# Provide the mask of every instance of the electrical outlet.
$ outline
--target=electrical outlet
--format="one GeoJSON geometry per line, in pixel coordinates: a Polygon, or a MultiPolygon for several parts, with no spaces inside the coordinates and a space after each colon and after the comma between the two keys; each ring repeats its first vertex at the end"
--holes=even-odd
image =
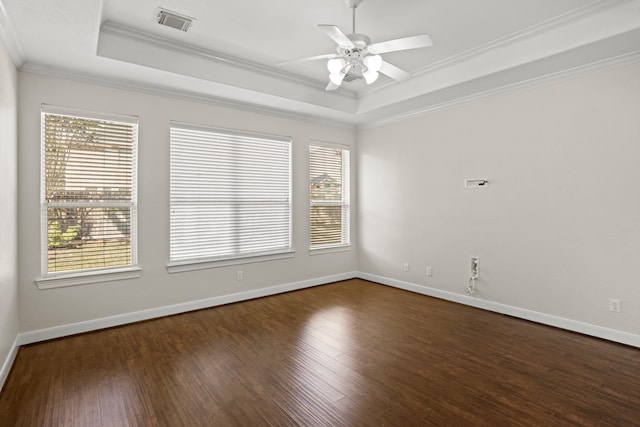
{"type": "Polygon", "coordinates": [[[244,271],[240,270],[238,271],[237,272],[237,281],[242,281],[243,279],[243,272],[244,271]]]}
{"type": "Polygon", "coordinates": [[[478,279],[479,275],[479,258],[477,257],[471,257],[470,260],[470,278],[477,279],[478,279]]]}
{"type": "Polygon", "coordinates": [[[406,272],[409,272],[410,270],[410,264],[407,262],[405,262],[403,266],[403,270],[406,272]]]}
{"type": "Polygon", "coordinates": [[[432,267],[427,267],[426,270],[426,275],[430,277],[433,275],[432,267]]]}
{"type": "Polygon", "coordinates": [[[611,312],[620,313],[621,311],[621,304],[620,300],[611,298],[609,301],[609,305],[610,309],[611,312]]]}

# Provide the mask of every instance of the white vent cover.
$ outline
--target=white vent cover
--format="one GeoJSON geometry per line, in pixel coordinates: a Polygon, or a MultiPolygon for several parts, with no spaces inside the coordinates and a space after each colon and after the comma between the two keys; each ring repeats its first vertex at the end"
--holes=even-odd
{"type": "Polygon", "coordinates": [[[193,22],[193,18],[183,15],[164,9],[159,9],[157,18],[157,22],[162,25],[177,29],[186,32],[192,23],[193,22]]]}

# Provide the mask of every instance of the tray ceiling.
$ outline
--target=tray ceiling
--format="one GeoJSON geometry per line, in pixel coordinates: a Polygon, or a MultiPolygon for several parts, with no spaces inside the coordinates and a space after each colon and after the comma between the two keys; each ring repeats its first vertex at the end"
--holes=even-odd
{"type": "Polygon", "coordinates": [[[182,95],[227,104],[359,125],[383,122],[422,112],[486,93],[610,63],[637,60],[640,49],[640,0],[461,0],[454,2],[443,0],[364,0],[357,9],[357,32],[366,34],[375,42],[426,33],[433,37],[434,47],[384,54],[384,59],[413,74],[409,81],[395,82],[383,76],[370,86],[361,81],[346,83],[335,92],[325,92],[328,76],[325,60],[277,66],[280,61],[335,52],[335,43],[316,28],[318,24],[334,24],[351,34],[351,11],[343,0],[214,1],[196,0],[61,0],[46,2],[38,0],[0,0],[0,31],[18,65],[24,70],[182,95]],[[188,32],[159,25],[155,20],[160,7],[196,18],[188,32]]]}

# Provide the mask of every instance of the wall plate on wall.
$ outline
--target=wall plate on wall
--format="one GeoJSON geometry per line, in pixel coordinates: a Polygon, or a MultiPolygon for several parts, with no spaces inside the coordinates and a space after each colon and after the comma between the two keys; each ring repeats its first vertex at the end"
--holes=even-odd
{"type": "Polygon", "coordinates": [[[486,187],[489,185],[489,181],[485,179],[466,179],[465,182],[465,188],[481,188],[486,187]]]}

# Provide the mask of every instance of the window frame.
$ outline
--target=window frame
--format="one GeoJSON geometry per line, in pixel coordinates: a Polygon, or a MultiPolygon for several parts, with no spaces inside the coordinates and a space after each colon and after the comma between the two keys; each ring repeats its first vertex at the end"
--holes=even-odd
{"type": "MultiPolygon", "coordinates": [[[[42,104],[40,114],[40,153],[41,157],[40,172],[40,240],[41,276],[35,279],[38,289],[46,289],[136,278],[141,276],[141,269],[138,263],[138,238],[137,222],[138,200],[138,149],[139,129],[137,116],[90,111],[72,108],[42,104]],[[48,209],[50,205],[46,200],[46,161],[45,118],[48,115],[68,116],[83,119],[121,123],[131,125],[134,130],[132,140],[131,167],[131,196],[127,203],[118,203],[118,205],[129,209],[130,217],[129,223],[130,257],[131,263],[127,265],[52,272],[48,272],[48,209]]],[[[94,202],[98,205],[113,206],[111,202],[94,202]]]]}
{"type": "Polygon", "coordinates": [[[351,231],[352,227],[351,220],[351,182],[352,164],[351,160],[352,148],[347,145],[323,141],[311,140],[308,146],[308,174],[309,204],[308,208],[309,228],[309,253],[313,255],[331,252],[347,251],[351,249],[351,231]],[[342,177],[342,200],[334,202],[328,201],[314,201],[312,197],[311,184],[311,172],[312,168],[311,149],[313,147],[335,150],[341,150],[348,155],[346,164],[347,171],[344,170],[345,166],[344,158],[341,171],[342,177]],[[311,239],[312,216],[311,210],[315,206],[340,206],[346,214],[346,219],[343,214],[341,217],[341,236],[345,239],[339,243],[313,246],[311,239]]]}
{"type": "Polygon", "coordinates": [[[288,193],[287,198],[288,208],[287,228],[289,244],[286,248],[277,248],[260,252],[227,254],[216,256],[200,257],[196,256],[188,259],[179,259],[173,258],[172,212],[173,206],[171,199],[174,197],[172,181],[174,173],[171,164],[169,174],[170,185],[169,194],[170,200],[169,261],[167,265],[167,272],[172,273],[213,268],[257,262],[268,261],[294,257],[295,252],[293,234],[293,166],[292,162],[293,150],[293,141],[292,137],[245,130],[232,129],[174,121],[170,121],[170,165],[173,159],[173,139],[171,135],[174,129],[200,132],[223,135],[229,138],[248,138],[263,139],[274,142],[287,144],[287,159],[288,193]]]}

